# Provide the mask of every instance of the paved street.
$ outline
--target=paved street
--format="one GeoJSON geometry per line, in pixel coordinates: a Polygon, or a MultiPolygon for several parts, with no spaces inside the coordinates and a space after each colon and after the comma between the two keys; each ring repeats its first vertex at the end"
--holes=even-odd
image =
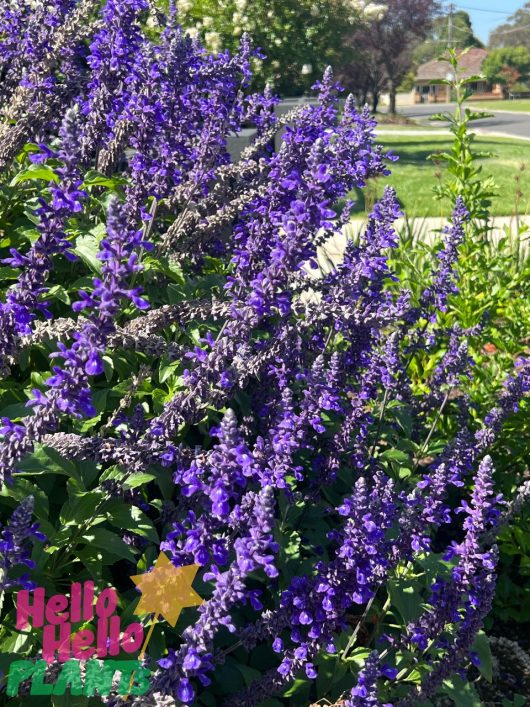
{"type": "MultiPolygon", "coordinates": [[[[483,132],[501,134],[505,134],[508,136],[530,139],[530,115],[523,113],[512,113],[499,111],[495,113],[493,117],[484,119],[476,122],[473,129],[477,132],[483,132]]],[[[444,123],[433,122],[428,120],[429,116],[449,110],[454,110],[454,104],[430,104],[426,105],[420,104],[415,106],[399,108],[399,112],[408,117],[426,124],[435,126],[446,127],[444,123]]],[[[480,111],[480,102],[467,104],[480,111]]],[[[509,102],[502,102],[503,110],[509,109],[509,102]]]]}

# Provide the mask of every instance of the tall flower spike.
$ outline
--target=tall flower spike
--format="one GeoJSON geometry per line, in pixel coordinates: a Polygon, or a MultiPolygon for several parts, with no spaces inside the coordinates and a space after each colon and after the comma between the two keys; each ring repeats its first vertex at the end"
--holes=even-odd
{"type": "Polygon", "coordinates": [[[7,524],[0,532],[0,592],[8,588],[21,586],[27,590],[35,586],[28,578],[26,573],[16,579],[9,577],[9,571],[21,565],[31,569],[36,565],[31,559],[31,547],[33,538],[42,542],[47,539],[38,529],[39,525],[33,521],[34,500],[33,496],[28,496],[15,510],[7,524]]]}
{"type": "Polygon", "coordinates": [[[0,344],[0,371],[7,373],[9,359],[16,353],[18,336],[32,334],[32,323],[39,310],[48,317],[52,316],[41,296],[47,291],[45,284],[54,265],[57,255],[63,255],[72,261],[71,245],[66,239],[64,230],[68,219],[82,210],[82,200],[86,197],[86,193],[80,189],[82,178],[78,169],[80,144],[79,139],[79,118],[77,110],[69,109],[66,113],[59,130],[60,145],[56,155],[63,165],[56,170],[61,178],[58,184],[51,183],[49,187],[51,195],[49,203],[41,198],[39,208],[37,209],[39,238],[25,255],[15,249],[11,249],[11,257],[2,261],[7,264],[22,270],[16,285],[8,290],[5,303],[0,304],[0,322],[3,335],[0,344]]]}
{"type": "Polygon", "coordinates": [[[148,307],[148,303],[140,296],[141,288],[129,286],[130,280],[141,269],[137,253],[138,249],[150,247],[143,239],[143,233],[128,222],[124,207],[114,198],[108,207],[107,236],[101,242],[98,257],[102,262],[102,276],[93,280],[94,288],[91,293],[79,290],[80,300],[73,305],[73,309],[78,312],[88,310],[88,319],[73,335],[74,343],[69,347],[60,343],[58,349],[51,357],[64,359],[64,366],[54,366],[52,376],[46,381],[47,391],[34,390],[34,396],[28,404],[34,407],[34,415],[24,418],[23,425],[4,424],[2,430],[3,438],[0,444],[0,479],[2,483],[8,482],[17,463],[25,454],[30,453],[44,434],[56,429],[60,415],[64,413],[77,417],[88,417],[96,415],[89,384],[89,377],[103,373],[103,356],[109,337],[116,328],[116,317],[123,303],[129,301],[141,309],[148,307]]]}
{"type": "Polygon", "coordinates": [[[357,685],[351,690],[351,697],[347,698],[344,703],[344,707],[382,707],[378,697],[377,680],[379,676],[379,656],[377,651],[373,651],[366,659],[365,663],[358,676],[357,685]]]}

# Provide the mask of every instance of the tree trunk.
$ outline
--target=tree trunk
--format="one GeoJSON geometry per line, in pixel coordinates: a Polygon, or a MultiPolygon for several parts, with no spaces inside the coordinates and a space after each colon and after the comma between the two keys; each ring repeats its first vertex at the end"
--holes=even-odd
{"type": "Polygon", "coordinates": [[[391,114],[395,114],[396,112],[396,87],[392,84],[390,85],[389,98],[389,113],[391,114]]]}
{"type": "Polygon", "coordinates": [[[372,110],[374,114],[378,111],[377,110],[379,102],[379,93],[378,91],[374,91],[372,95],[372,110]]]}

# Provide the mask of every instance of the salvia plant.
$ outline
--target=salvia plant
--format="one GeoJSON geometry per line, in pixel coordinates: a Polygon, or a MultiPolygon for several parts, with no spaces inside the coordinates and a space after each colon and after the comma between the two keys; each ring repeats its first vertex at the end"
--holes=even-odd
{"type": "Polygon", "coordinates": [[[518,359],[487,416],[477,421],[465,389],[474,371],[466,340],[472,331],[442,318],[457,290],[459,250],[470,233],[470,208],[457,197],[424,290],[413,294],[397,282],[388,261],[398,239],[393,224],[401,210],[390,188],[375,205],[359,243],[348,242],[341,263],[321,269],[321,246],[349,220],[350,205],[337,209],[347,193],[388,172],[388,156],[375,144],[374,121],[349,98],[339,112],[338,88],[329,70],[315,87],[319,101],[278,120],[272,93],[248,93],[253,45],[244,35],[238,52],[210,54],[180,29],[174,8],[163,14],[145,0],[51,0],[43,4],[11,0],[0,8],[1,123],[0,128],[0,198],[3,295],[0,307],[1,412],[0,471],[3,525],[0,529],[3,671],[15,655],[39,657],[41,636],[15,629],[16,591],[38,585],[55,594],[75,579],[118,588],[123,616],[132,616],[138,595],[128,576],[148,571],[162,549],[176,566],[199,565],[195,587],[205,601],[198,609],[185,609],[174,630],[161,622],[150,643],[151,693],[135,704],[234,705],[306,704],[324,698],[348,705],[420,705],[461,683],[471,663],[487,677],[491,667],[482,626],[494,598],[497,560],[496,533],[524,503],[527,487],[506,501],[497,493],[490,449],[530,388],[529,361],[518,359]],[[234,164],[226,141],[249,122],[257,126],[257,137],[234,164]],[[412,363],[437,346],[446,352],[421,380],[411,376],[412,363]]]}

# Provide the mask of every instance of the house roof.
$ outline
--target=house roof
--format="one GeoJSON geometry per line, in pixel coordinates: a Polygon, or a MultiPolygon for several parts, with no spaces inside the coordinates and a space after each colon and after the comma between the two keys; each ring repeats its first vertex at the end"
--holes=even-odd
{"type": "MultiPolygon", "coordinates": [[[[462,78],[468,78],[481,73],[482,64],[488,53],[485,49],[474,47],[465,52],[460,52],[458,61],[459,67],[459,76],[462,78]]],[[[446,61],[432,60],[419,66],[417,71],[416,78],[417,81],[428,81],[438,79],[446,79],[447,75],[450,71],[450,66],[446,61]]]]}

